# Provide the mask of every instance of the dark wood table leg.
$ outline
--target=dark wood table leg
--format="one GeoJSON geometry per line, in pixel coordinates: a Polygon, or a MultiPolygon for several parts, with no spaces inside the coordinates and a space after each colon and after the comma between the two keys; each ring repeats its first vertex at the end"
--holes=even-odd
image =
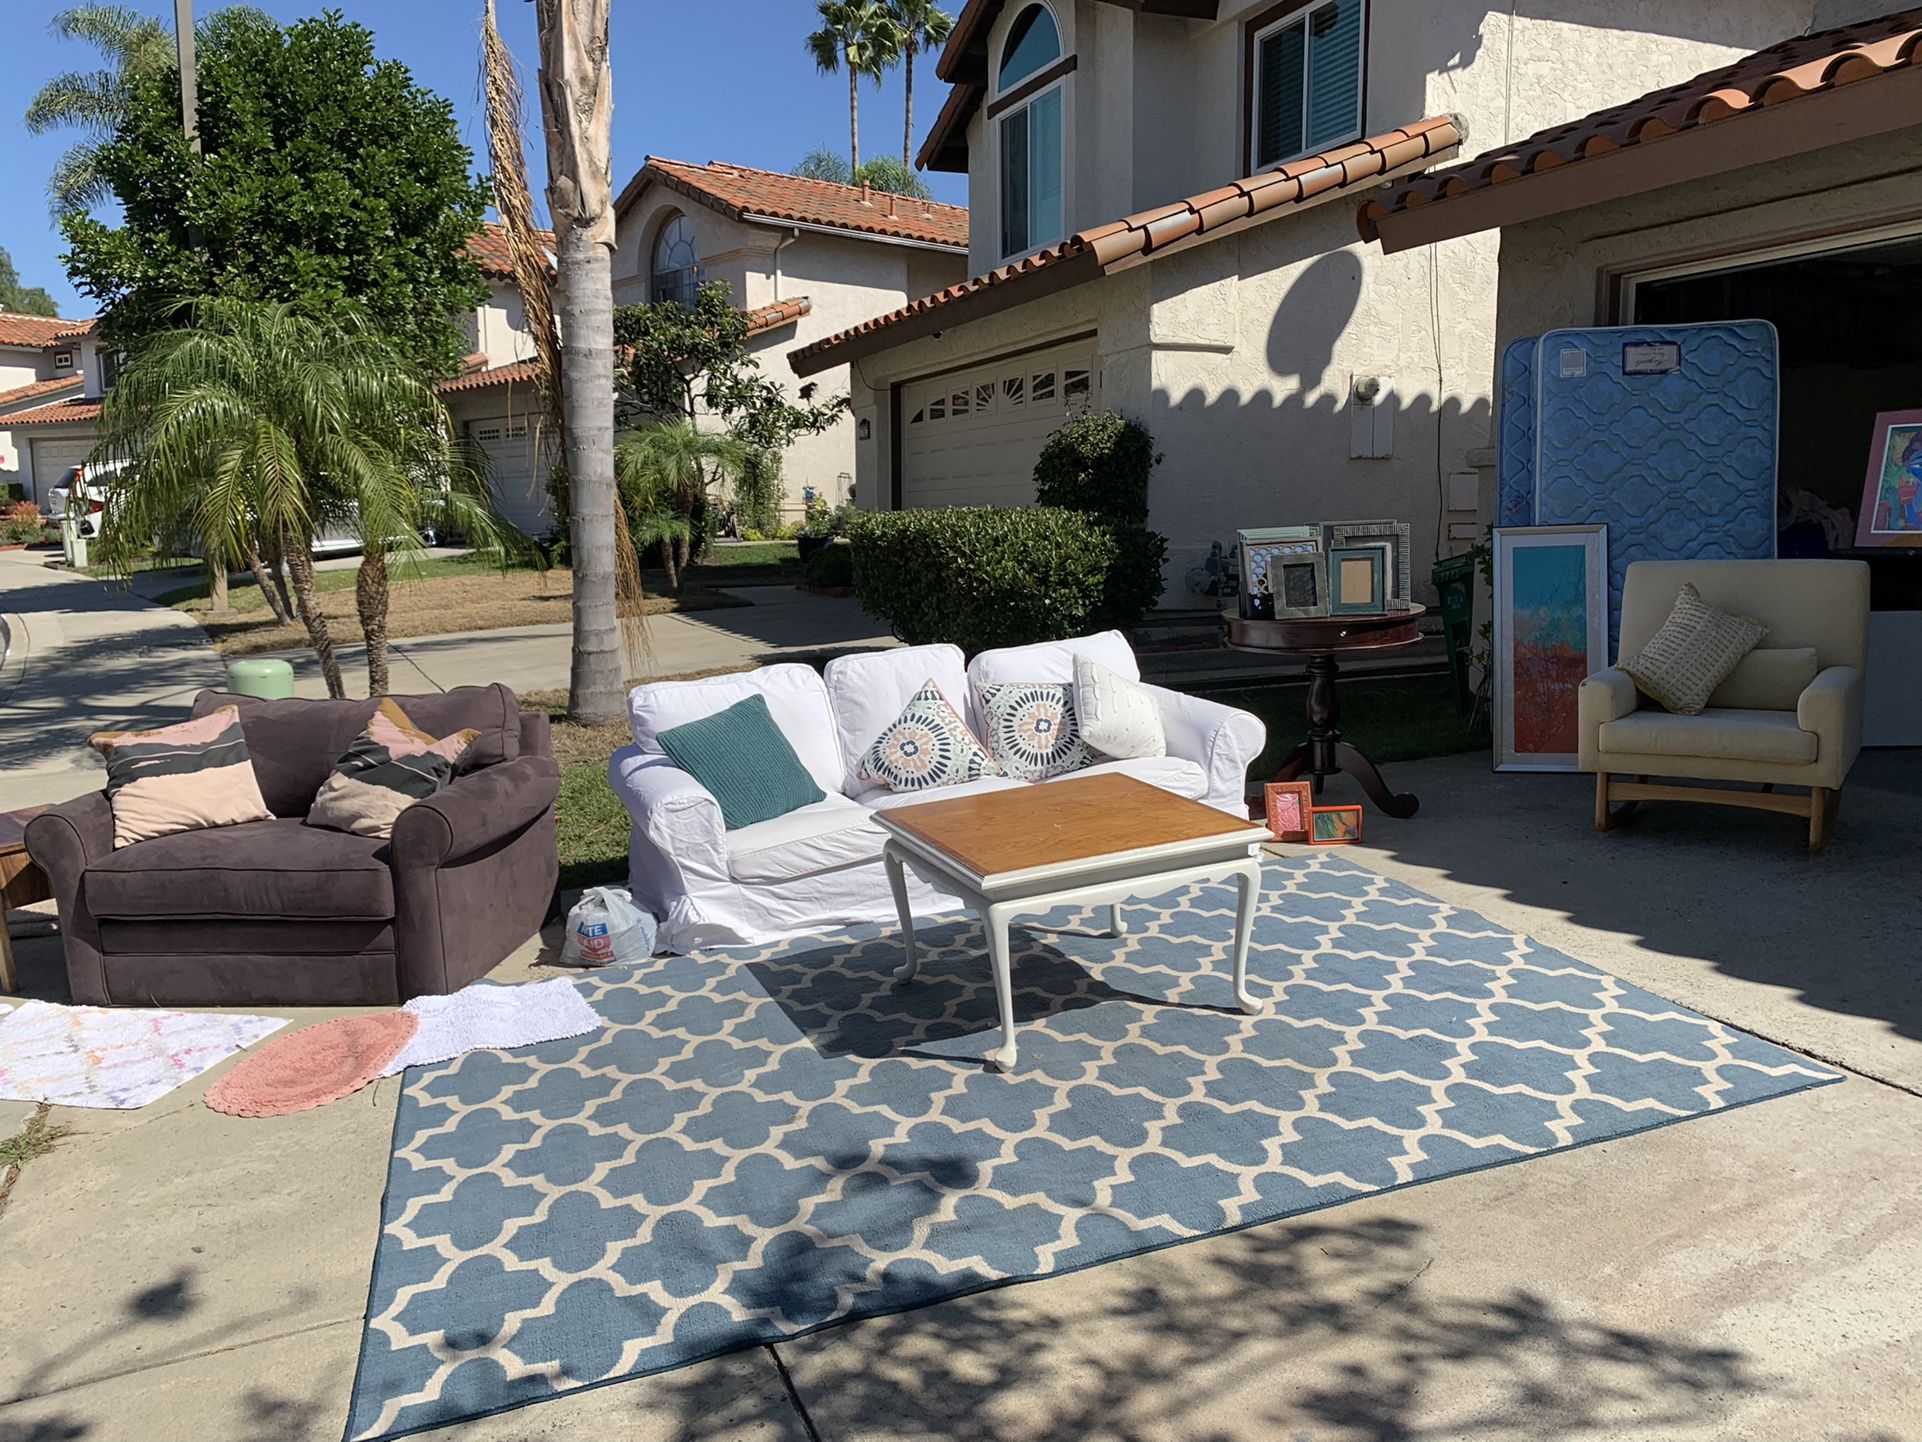
{"type": "Polygon", "coordinates": [[[1310,777],[1316,798],[1321,795],[1325,778],[1340,772],[1356,778],[1368,799],[1385,814],[1401,820],[1413,816],[1418,811],[1419,799],[1409,793],[1393,793],[1376,766],[1353,746],[1340,738],[1340,704],[1337,686],[1338,664],[1332,653],[1311,655],[1306,669],[1309,683],[1306,711],[1309,729],[1308,739],[1290,751],[1273,779],[1279,782],[1296,780],[1305,771],[1310,777]]]}
{"type": "Polygon", "coordinates": [[[1415,815],[1419,806],[1419,799],[1411,793],[1393,793],[1376,766],[1350,744],[1342,742],[1336,746],[1340,769],[1356,779],[1370,800],[1386,815],[1403,820],[1415,815]]]}

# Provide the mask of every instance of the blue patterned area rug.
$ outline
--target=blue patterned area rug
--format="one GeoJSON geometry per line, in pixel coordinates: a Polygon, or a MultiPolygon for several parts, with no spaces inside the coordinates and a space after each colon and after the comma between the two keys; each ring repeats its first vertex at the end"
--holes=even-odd
{"type": "Polygon", "coordinates": [[[999,1035],[981,933],[971,920],[924,924],[921,978],[898,984],[899,936],[874,929],[602,970],[577,983],[610,1025],[590,1036],[409,1071],[401,1101],[348,1437],[393,1437],[862,1317],[907,1309],[999,1284],[1030,1280],[1420,1182],[1612,1138],[1840,1079],[1837,1074],[1331,855],[1268,864],[1250,980],[1269,1011],[1244,1017],[1230,997],[1231,889],[1194,886],[1127,908],[1128,935],[1104,935],[1092,910],[1064,911],[1015,933],[1021,1066],[1006,1077],[980,1065],[999,1035]]]}

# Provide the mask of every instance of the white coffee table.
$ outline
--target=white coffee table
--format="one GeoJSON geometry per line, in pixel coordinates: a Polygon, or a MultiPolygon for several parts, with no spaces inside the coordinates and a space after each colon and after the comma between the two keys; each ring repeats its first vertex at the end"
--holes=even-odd
{"type": "Polygon", "coordinates": [[[903,867],[961,898],[984,922],[1000,1013],[1002,1044],[989,1055],[990,1064],[1006,1072],[1016,1063],[1009,934],[1010,919],[1071,903],[1111,906],[1110,924],[1118,935],[1122,929],[1119,902],[1194,882],[1235,880],[1238,892],[1232,975],[1233,996],[1243,1012],[1263,1010],[1246,988],[1247,954],[1261,880],[1254,848],[1271,837],[1266,828],[1128,777],[1103,774],[876,811],[872,819],[890,835],[882,854],[901,920],[906,961],[894,974],[907,981],[919,968],[903,867]]]}

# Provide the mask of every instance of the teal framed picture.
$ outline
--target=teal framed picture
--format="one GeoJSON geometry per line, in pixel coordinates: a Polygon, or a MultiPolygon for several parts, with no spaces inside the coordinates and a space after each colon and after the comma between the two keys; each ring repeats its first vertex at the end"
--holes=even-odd
{"type": "Polygon", "coordinates": [[[1379,614],[1386,609],[1391,549],[1381,541],[1330,548],[1327,560],[1328,586],[1328,613],[1332,615],[1357,614],[1379,614]]]}

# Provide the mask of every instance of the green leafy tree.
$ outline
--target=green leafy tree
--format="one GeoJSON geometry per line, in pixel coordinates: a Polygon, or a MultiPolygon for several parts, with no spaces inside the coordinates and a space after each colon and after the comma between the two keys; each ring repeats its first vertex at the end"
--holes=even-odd
{"type": "Polygon", "coordinates": [[[63,129],[80,131],[82,137],[57,162],[47,187],[53,214],[86,210],[110,197],[110,189],[94,163],[99,146],[111,135],[123,117],[129,80],[138,74],[164,72],[175,60],[172,35],[159,21],[125,4],[80,4],[56,13],[48,29],[56,39],[91,44],[106,64],[92,71],[74,70],[55,75],[34,94],[24,117],[28,132],[37,135],[63,129]]]}
{"type": "Polygon", "coordinates": [[[390,551],[417,551],[423,527],[451,526],[482,547],[497,545],[503,530],[488,505],[486,481],[425,376],[391,348],[362,307],[342,302],[320,314],[285,303],[222,298],[175,306],[173,327],[151,334],[129,360],[104,403],[99,455],[128,462],[110,495],[100,549],[103,562],[124,565],[160,535],[191,533],[214,565],[250,564],[269,597],[261,550],[283,554],[292,577],[293,606],[323,669],[330,696],[345,694],[332,635],[319,603],[310,548],[316,534],[330,526],[357,526],[366,546],[355,589],[373,695],[388,690],[386,631],[390,551]]]}
{"type": "Polygon", "coordinates": [[[0,311],[51,317],[58,315],[57,305],[50,293],[43,287],[26,287],[21,284],[17,268],[5,248],[0,246],[0,311]]]}
{"type": "Polygon", "coordinates": [[[935,0],[887,0],[900,42],[900,57],[906,86],[902,167],[911,175],[913,166],[913,96],[914,64],[917,52],[935,50],[946,41],[953,28],[954,17],[943,10],[935,0]]]}
{"type": "Polygon", "coordinates": [[[680,595],[683,569],[694,546],[696,519],[704,508],[709,484],[736,479],[750,466],[751,449],[731,433],[699,430],[691,419],[676,418],[626,434],[617,445],[615,455],[617,480],[630,515],[640,517],[636,545],[657,542],[671,590],[680,595]]]}
{"type": "Polygon", "coordinates": [[[64,215],[68,271],[76,286],[108,308],[107,337],[125,347],[164,325],[177,298],[210,295],[327,305],[350,300],[363,304],[374,325],[431,375],[452,374],[466,349],[456,316],[486,300],[486,290],[464,244],[480,227],[489,187],[475,176],[450,103],[416,85],[404,65],[376,58],[371,32],[331,11],[284,28],[256,12],[233,8],[210,17],[199,46],[198,154],[182,137],[177,71],[171,62],[126,76],[123,114],[93,155],[93,168],[122,208],[124,223],[114,228],[87,214],[64,215]]]}
{"type": "Polygon", "coordinates": [[[930,198],[931,191],[910,166],[904,165],[891,156],[878,157],[862,163],[858,173],[850,170],[847,160],[838,153],[819,146],[805,155],[791,173],[799,177],[841,184],[866,184],[875,190],[924,199],[930,198]]]}
{"type": "Polygon", "coordinates": [[[845,185],[853,183],[850,165],[845,156],[824,144],[809,150],[790,172],[797,177],[845,185]]]}
{"type": "Polygon", "coordinates": [[[809,34],[804,44],[821,74],[834,74],[844,70],[848,77],[850,112],[850,172],[857,175],[861,169],[858,109],[858,80],[864,76],[877,82],[899,55],[902,39],[886,0],[816,0],[820,28],[809,34]]]}

